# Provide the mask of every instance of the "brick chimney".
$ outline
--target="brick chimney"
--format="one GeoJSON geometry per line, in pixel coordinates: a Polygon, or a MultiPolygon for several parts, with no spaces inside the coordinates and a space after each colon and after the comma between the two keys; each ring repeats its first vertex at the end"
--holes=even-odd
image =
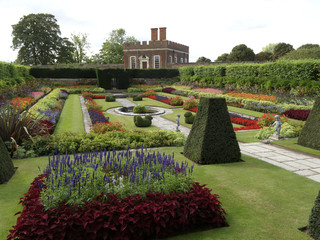
{"type": "Polygon", "coordinates": [[[151,28],[151,41],[157,41],[158,39],[158,28],[151,28]]]}
{"type": "Polygon", "coordinates": [[[166,27],[163,27],[158,29],[160,29],[160,40],[166,40],[166,27]]]}

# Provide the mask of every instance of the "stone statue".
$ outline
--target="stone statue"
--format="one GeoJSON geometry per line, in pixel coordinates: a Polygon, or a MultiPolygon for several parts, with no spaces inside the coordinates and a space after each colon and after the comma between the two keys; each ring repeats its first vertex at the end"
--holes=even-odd
{"type": "Polygon", "coordinates": [[[280,138],[280,134],[282,122],[280,120],[280,116],[278,115],[275,116],[275,121],[271,126],[271,127],[276,126],[276,132],[277,132],[276,134],[278,138],[280,138]]]}
{"type": "Polygon", "coordinates": [[[180,118],[180,114],[177,114],[176,123],[177,123],[176,132],[180,132],[179,128],[180,124],[179,120],[180,118]]]}

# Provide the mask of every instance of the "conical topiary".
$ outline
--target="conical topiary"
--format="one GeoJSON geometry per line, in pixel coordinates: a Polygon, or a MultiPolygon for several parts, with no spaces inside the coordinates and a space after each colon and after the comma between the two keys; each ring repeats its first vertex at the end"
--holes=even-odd
{"type": "Polygon", "coordinates": [[[233,128],[227,108],[226,101],[224,98],[200,98],[200,100],[196,116],[184,148],[184,155],[188,158],[200,164],[211,164],[237,162],[242,160],[239,146],[233,128]]]}
{"type": "Polygon", "coordinates": [[[320,190],[316,199],[310,215],[309,220],[308,228],[308,232],[310,236],[317,240],[320,240],[320,190]]]}
{"type": "Polygon", "coordinates": [[[318,150],[320,150],[320,98],[317,98],[305,124],[300,135],[298,140],[298,144],[307,147],[312,148],[318,150]]]}
{"type": "Polygon", "coordinates": [[[14,166],[8,151],[1,137],[0,138],[0,184],[1,184],[9,180],[13,174],[14,172],[14,166]]]}

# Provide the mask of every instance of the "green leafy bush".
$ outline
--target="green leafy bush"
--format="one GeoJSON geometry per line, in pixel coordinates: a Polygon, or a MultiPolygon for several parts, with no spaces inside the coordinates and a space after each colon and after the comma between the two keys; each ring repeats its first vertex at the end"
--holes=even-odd
{"type": "Polygon", "coordinates": [[[183,109],[187,110],[194,107],[197,107],[199,103],[199,100],[197,99],[189,99],[183,102],[183,109]]]}
{"type": "Polygon", "coordinates": [[[105,97],[105,101],[108,102],[114,102],[115,100],[115,96],[113,95],[106,95],[105,97]]]}
{"type": "MultiPolygon", "coordinates": [[[[302,128],[303,127],[299,124],[295,126],[296,125],[291,125],[290,123],[286,122],[284,123],[283,123],[281,127],[280,136],[287,138],[290,138],[297,137],[300,135],[302,128]]],[[[276,133],[275,127],[263,127],[263,128],[259,130],[259,131],[255,136],[256,138],[261,139],[267,139],[271,136],[276,133]]]]}
{"type": "Polygon", "coordinates": [[[142,95],[134,95],[133,97],[133,101],[142,101],[142,95]]]}
{"type": "Polygon", "coordinates": [[[175,96],[177,97],[170,98],[169,103],[171,104],[169,105],[176,106],[182,106],[183,104],[183,100],[181,96],[175,96]]]}
{"type": "Polygon", "coordinates": [[[184,115],[185,119],[185,123],[189,124],[193,124],[195,118],[195,114],[194,116],[191,112],[186,112],[184,115]]]}
{"type": "Polygon", "coordinates": [[[133,109],[133,113],[146,113],[147,111],[146,107],[143,105],[140,104],[136,105],[133,109]]]}
{"type": "Polygon", "coordinates": [[[314,205],[311,211],[311,213],[309,219],[308,227],[308,231],[310,235],[313,239],[318,240],[320,239],[320,190],[315,200],[314,205]]]}
{"type": "Polygon", "coordinates": [[[143,118],[143,117],[136,115],[135,117],[134,115],[134,120],[135,126],[140,127],[147,127],[151,126],[152,122],[152,116],[148,115],[143,118]]]}

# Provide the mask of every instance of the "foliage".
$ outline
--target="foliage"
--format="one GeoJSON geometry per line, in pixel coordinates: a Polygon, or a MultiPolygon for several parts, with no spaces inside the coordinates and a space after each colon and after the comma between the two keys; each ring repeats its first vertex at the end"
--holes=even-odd
{"type": "Polygon", "coordinates": [[[273,60],[276,60],[288,53],[294,50],[293,46],[289,44],[281,42],[282,43],[278,43],[274,48],[273,56],[273,60]]]}
{"type": "Polygon", "coordinates": [[[227,53],[223,53],[222,55],[218,56],[216,60],[214,61],[217,62],[227,62],[228,60],[229,54],[227,53]]]}
{"type": "Polygon", "coordinates": [[[115,96],[113,95],[106,95],[105,97],[105,101],[108,102],[115,102],[115,96]]]}
{"type": "Polygon", "coordinates": [[[211,60],[210,59],[203,56],[201,57],[199,57],[196,62],[197,63],[211,63],[211,60]]]}
{"type": "Polygon", "coordinates": [[[307,147],[312,148],[318,150],[320,150],[320,133],[319,129],[320,129],[319,125],[320,121],[320,98],[317,98],[310,113],[305,125],[298,140],[298,144],[307,147]]]}
{"type": "Polygon", "coordinates": [[[71,34],[71,40],[74,46],[74,47],[73,55],[75,62],[80,64],[84,62],[87,56],[86,55],[86,51],[89,49],[90,45],[88,42],[86,33],[80,33],[76,34],[71,34]]]}
{"type": "Polygon", "coordinates": [[[260,62],[271,61],[272,59],[272,53],[268,52],[264,52],[262,51],[255,55],[255,61],[260,62]]]}
{"type": "Polygon", "coordinates": [[[142,95],[134,95],[133,97],[133,101],[142,101],[143,100],[142,95]]]}
{"type": "Polygon", "coordinates": [[[85,102],[86,106],[89,112],[91,110],[100,111],[101,113],[102,109],[102,106],[96,103],[93,99],[86,97],[87,100],[85,102]]]}
{"type": "Polygon", "coordinates": [[[318,46],[319,47],[307,48],[300,48],[296,50],[293,50],[281,57],[281,59],[290,60],[309,59],[320,59],[320,47],[318,46]]]}
{"type": "Polygon", "coordinates": [[[283,114],[288,117],[294,119],[305,121],[306,121],[311,111],[312,110],[301,110],[292,109],[285,111],[283,114]]]}
{"type": "Polygon", "coordinates": [[[11,102],[14,106],[16,106],[21,109],[19,110],[21,111],[25,110],[25,109],[35,103],[37,101],[32,97],[16,97],[12,99],[11,102]]]}
{"type": "Polygon", "coordinates": [[[264,47],[263,46],[263,50],[262,48],[263,52],[265,52],[273,54],[274,52],[274,50],[276,46],[278,43],[271,43],[269,44],[264,47]]]}
{"type": "Polygon", "coordinates": [[[193,124],[195,118],[195,114],[194,116],[191,112],[186,112],[184,115],[185,119],[185,123],[189,124],[193,124]]]}
{"type": "Polygon", "coordinates": [[[200,98],[198,110],[191,130],[184,148],[184,155],[190,159],[198,163],[203,164],[225,163],[232,162],[239,162],[241,156],[239,146],[231,123],[229,114],[227,109],[226,100],[222,98],[200,98]],[[210,135],[205,133],[210,132],[210,135]]]}
{"type": "Polygon", "coordinates": [[[175,96],[177,97],[170,98],[169,103],[170,105],[175,106],[182,106],[183,104],[183,100],[181,96],[175,96]]]}
{"type": "Polygon", "coordinates": [[[148,115],[143,118],[142,116],[135,115],[134,118],[134,122],[135,126],[140,127],[147,127],[151,126],[152,122],[152,116],[148,115]]]}
{"type": "Polygon", "coordinates": [[[73,53],[75,50],[75,48],[72,42],[70,42],[68,38],[62,38],[61,40],[61,44],[57,58],[57,63],[62,64],[74,63],[73,53]]]}
{"type": "Polygon", "coordinates": [[[88,112],[92,123],[93,125],[99,123],[108,123],[109,121],[109,117],[106,118],[104,114],[101,111],[97,110],[89,110],[88,112]]]}
{"type": "Polygon", "coordinates": [[[232,50],[227,59],[228,61],[233,62],[251,61],[254,61],[255,55],[255,54],[251,48],[248,48],[245,44],[241,44],[236,46],[232,49],[232,50]]]}
{"type": "Polygon", "coordinates": [[[255,94],[240,92],[228,92],[224,94],[230,96],[237,98],[250,99],[261,101],[267,101],[276,103],[276,100],[277,102],[276,96],[260,94],[255,94]]]}
{"type": "Polygon", "coordinates": [[[140,104],[136,105],[133,109],[133,113],[146,113],[147,111],[146,107],[144,105],[140,104]]]}
{"type": "Polygon", "coordinates": [[[124,29],[120,28],[121,29],[112,30],[112,31],[109,35],[109,37],[103,44],[99,54],[101,59],[102,59],[102,63],[111,64],[115,64],[124,63],[123,44],[126,42],[133,42],[138,41],[132,36],[126,36],[126,32],[124,29]]]}
{"type": "Polygon", "coordinates": [[[113,194],[102,194],[91,201],[85,203],[84,207],[78,206],[72,207],[63,203],[59,208],[45,211],[39,199],[41,190],[40,185],[45,177],[44,175],[39,175],[32,183],[28,192],[22,200],[23,210],[16,224],[10,232],[8,239],[38,239],[44,235],[50,238],[57,239],[142,239],[146,239],[158,237],[165,237],[177,231],[184,231],[208,225],[211,227],[219,227],[226,226],[225,211],[221,206],[218,195],[210,193],[212,191],[197,183],[193,184],[190,190],[183,193],[174,192],[169,194],[148,191],[145,198],[137,194],[122,199],[113,194]],[[81,228],[74,228],[70,226],[78,226],[81,228]],[[106,223],[105,219],[109,219],[106,223]]]}
{"type": "Polygon", "coordinates": [[[307,225],[308,232],[311,237],[316,240],[319,240],[320,238],[320,227],[319,229],[320,224],[320,220],[319,218],[320,214],[319,209],[320,211],[320,192],[319,192],[315,200],[314,205],[312,208],[309,218],[308,227],[307,225]]]}
{"type": "Polygon", "coordinates": [[[12,26],[13,30],[12,33],[13,39],[12,41],[14,50],[19,49],[18,56],[18,62],[26,65],[30,64],[35,65],[39,64],[43,65],[55,63],[59,52],[62,41],[60,34],[60,28],[54,16],[50,14],[30,14],[21,18],[18,23],[12,26]]]}
{"type": "Polygon", "coordinates": [[[156,92],[153,90],[148,90],[144,92],[143,95],[143,96],[147,97],[152,95],[156,95],[156,92]]]}
{"type": "Polygon", "coordinates": [[[0,137],[0,184],[2,184],[8,181],[14,173],[14,166],[8,151],[6,146],[3,141],[1,135],[0,137]]]}
{"type": "Polygon", "coordinates": [[[167,88],[163,88],[162,91],[162,92],[167,93],[173,93],[171,92],[176,90],[177,89],[170,87],[165,87],[167,88]]]}
{"type": "Polygon", "coordinates": [[[107,132],[118,131],[128,132],[129,130],[125,128],[124,124],[117,122],[99,122],[91,126],[91,128],[90,132],[93,133],[99,134],[103,134],[107,132]]]}
{"type": "MultiPolygon", "coordinates": [[[[289,123],[288,122],[284,122],[281,127],[280,136],[287,138],[291,138],[299,136],[299,135],[301,132],[301,127],[297,128],[289,123]]],[[[261,139],[267,139],[272,135],[276,133],[275,127],[266,126],[261,129],[260,130],[255,136],[256,138],[261,139]]]]}
{"type": "Polygon", "coordinates": [[[96,78],[96,70],[93,68],[84,68],[64,67],[47,68],[39,67],[32,67],[30,70],[30,75],[34,76],[36,78],[96,78]]]}
{"type": "Polygon", "coordinates": [[[199,100],[197,99],[187,99],[189,100],[185,100],[183,103],[183,109],[188,110],[191,108],[196,107],[198,106],[199,102],[199,100]]]}

